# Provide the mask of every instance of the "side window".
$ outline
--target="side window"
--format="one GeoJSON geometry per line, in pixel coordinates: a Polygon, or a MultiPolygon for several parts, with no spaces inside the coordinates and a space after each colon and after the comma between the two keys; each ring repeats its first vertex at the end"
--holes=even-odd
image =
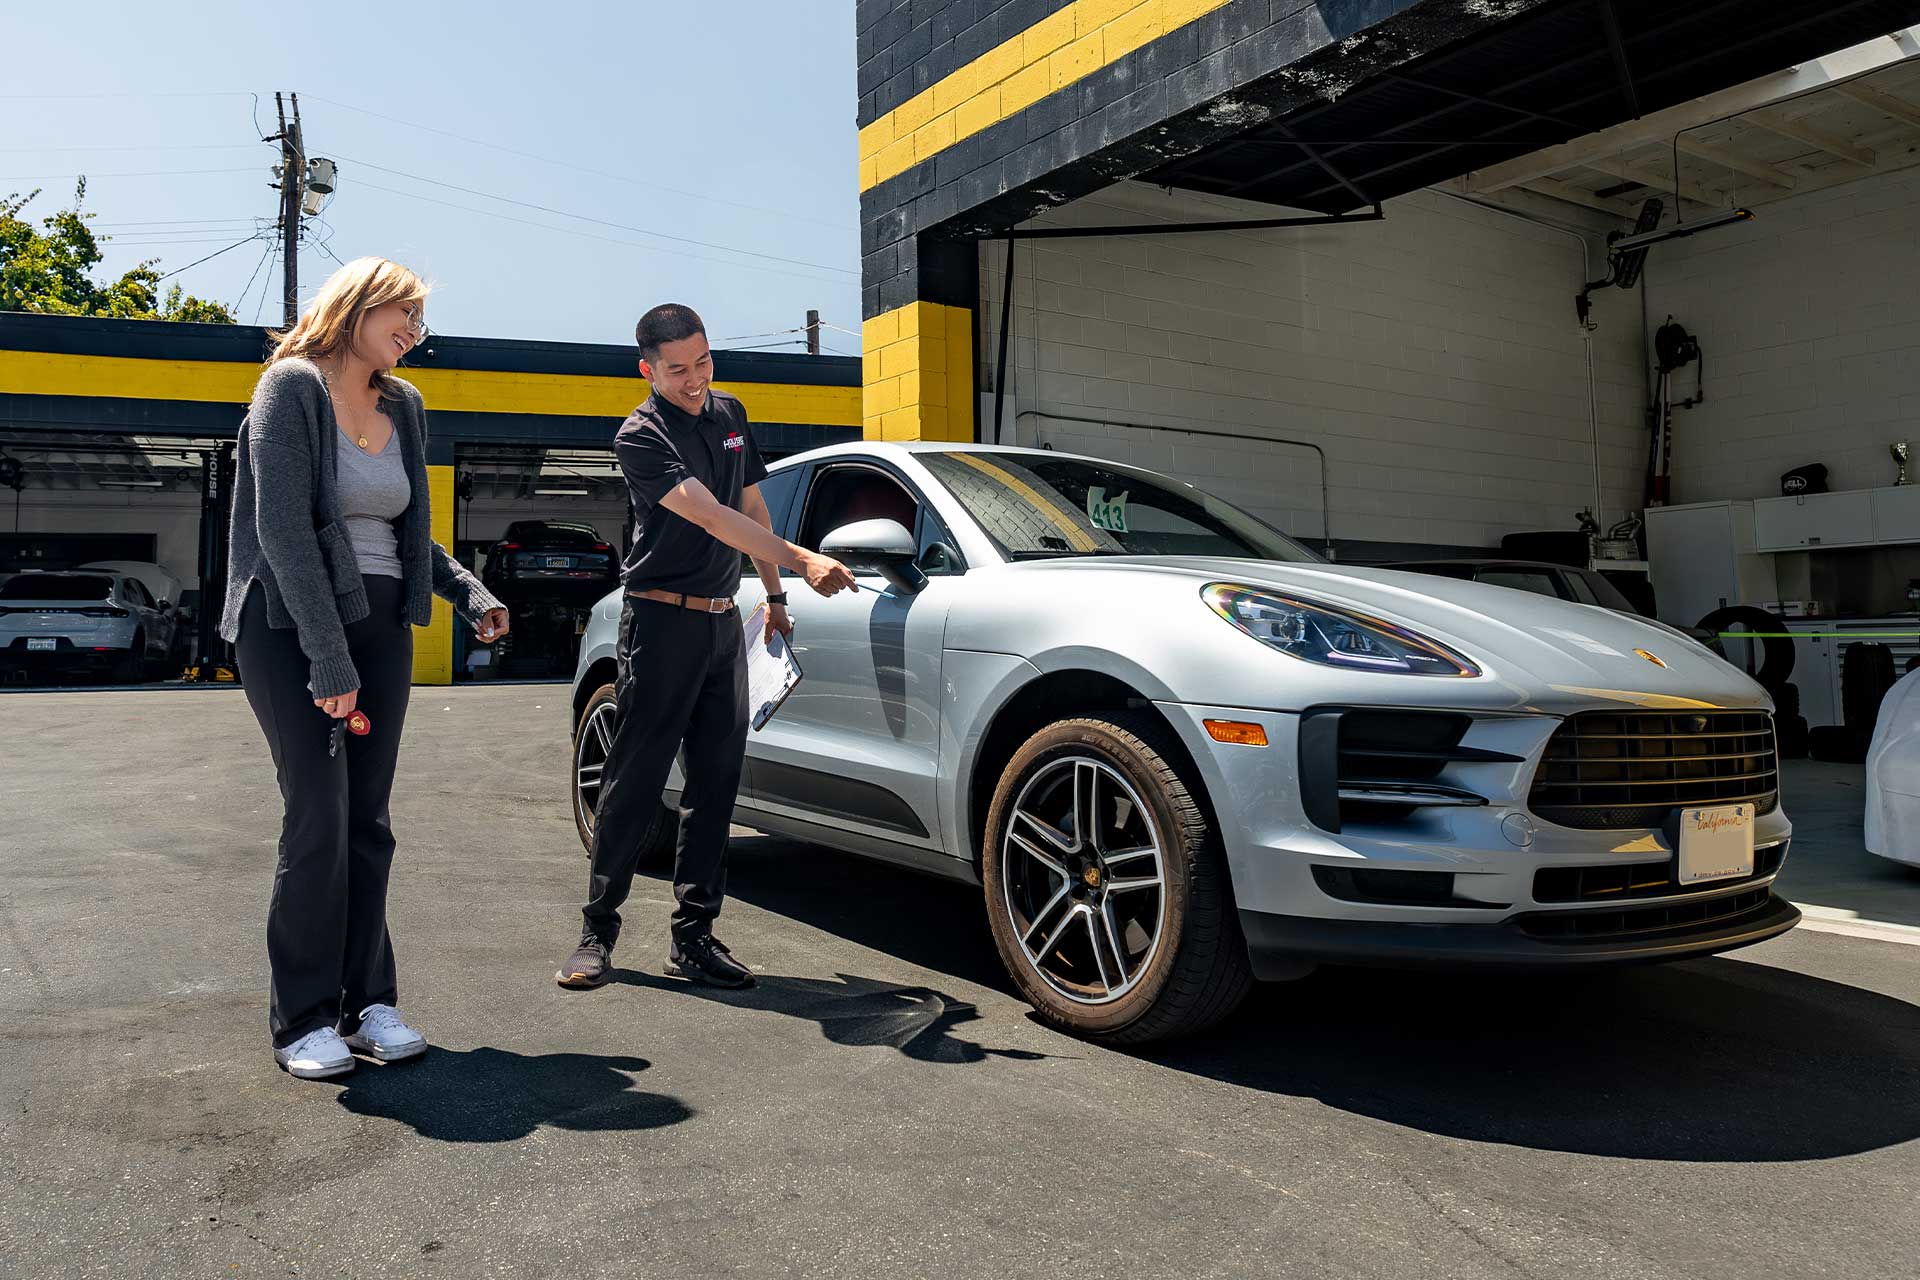
{"type": "Polygon", "coordinates": [[[128,595],[141,607],[150,609],[157,607],[153,599],[142,583],[136,579],[129,578],[122,581],[128,595]]]}
{"type": "Polygon", "coordinates": [[[1520,590],[1549,597],[1559,598],[1561,594],[1556,588],[1552,577],[1545,572],[1510,569],[1493,569],[1477,572],[1476,577],[1478,582],[1520,590]]]}
{"type": "Polygon", "coordinates": [[[917,532],[918,567],[929,576],[964,573],[966,566],[956,541],[932,508],[923,504],[920,513],[920,527],[917,532]]]}
{"type": "MultiPolygon", "coordinates": [[[[790,537],[791,506],[802,475],[807,469],[803,466],[791,466],[771,472],[757,487],[768,508],[771,528],[778,535],[784,538],[790,537]]],[[[742,552],[742,570],[746,575],[754,572],[752,558],[742,552]]]]}
{"type": "Polygon", "coordinates": [[[878,468],[855,464],[818,468],[807,498],[799,536],[795,541],[810,551],[819,551],[821,542],[835,530],[854,522],[881,518],[894,520],[910,532],[918,528],[919,502],[898,480],[878,468]]]}

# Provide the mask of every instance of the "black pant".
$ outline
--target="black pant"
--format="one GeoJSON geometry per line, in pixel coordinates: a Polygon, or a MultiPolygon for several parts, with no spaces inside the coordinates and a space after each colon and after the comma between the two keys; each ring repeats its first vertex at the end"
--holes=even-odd
{"type": "Polygon", "coordinates": [[[684,743],[684,785],[674,875],[673,937],[685,941],[709,932],[723,902],[729,828],[742,770],[747,730],[747,680],[741,618],[736,610],[711,615],[656,601],[629,598],[624,601],[619,645],[613,742],[604,765],[596,807],[586,928],[611,945],[620,931],[619,907],[628,895],[643,842],[655,820],[672,763],[684,743]]]}
{"type": "Polygon", "coordinates": [[[275,1047],[285,1046],[322,1027],[333,1026],[350,1035],[367,1004],[397,1002],[395,964],[384,913],[394,842],[389,820],[389,801],[412,678],[413,631],[403,618],[404,586],[396,577],[366,576],[370,616],[345,628],[350,653],[361,680],[357,703],[372,723],[367,736],[345,733],[339,754],[328,756],[334,720],[315,706],[308,684],[311,669],[293,630],[269,627],[262,590],[251,591],[243,612],[237,651],[245,693],[271,750],[285,807],[267,929],[271,982],[270,1026],[275,1047]]]}

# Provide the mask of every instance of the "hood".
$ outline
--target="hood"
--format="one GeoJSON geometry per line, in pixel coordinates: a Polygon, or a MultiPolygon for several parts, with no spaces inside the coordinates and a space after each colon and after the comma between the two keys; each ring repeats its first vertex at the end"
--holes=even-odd
{"type": "Polygon", "coordinates": [[[1604,609],[1482,583],[1395,570],[1221,558],[1103,557],[1028,561],[1012,567],[1020,574],[1139,573],[1189,580],[1196,594],[1206,583],[1223,582],[1286,593],[1302,600],[1370,614],[1436,640],[1473,662],[1487,677],[1580,701],[1620,702],[1651,709],[1677,709],[1702,706],[1771,707],[1771,699],[1754,680],[1703,646],[1656,622],[1604,609]]]}

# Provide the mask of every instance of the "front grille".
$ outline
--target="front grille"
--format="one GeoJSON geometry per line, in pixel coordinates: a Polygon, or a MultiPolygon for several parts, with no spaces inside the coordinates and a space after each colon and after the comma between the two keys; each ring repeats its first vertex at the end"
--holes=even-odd
{"type": "Polygon", "coordinates": [[[1582,867],[1548,867],[1535,872],[1533,900],[1543,903],[1564,903],[1620,900],[1705,893],[1777,874],[1788,849],[1784,843],[1754,851],[1754,872],[1750,877],[1717,880],[1682,886],[1675,879],[1675,865],[1671,858],[1662,861],[1582,867]]]}
{"type": "Polygon", "coordinates": [[[1671,811],[1681,806],[1753,803],[1758,814],[1772,811],[1778,804],[1778,765],[1772,719],[1766,713],[1741,711],[1643,712],[1587,712],[1567,719],[1550,740],[1532,786],[1528,807],[1540,818],[1562,826],[1583,829],[1633,829],[1662,826],[1671,811]]]}
{"type": "Polygon", "coordinates": [[[1515,918],[1513,924],[1528,936],[1547,941],[1574,941],[1695,928],[1727,921],[1763,908],[1769,900],[1770,890],[1763,886],[1740,893],[1707,899],[1618,910],[1594,910],[1528,914],[1515,918]]]}

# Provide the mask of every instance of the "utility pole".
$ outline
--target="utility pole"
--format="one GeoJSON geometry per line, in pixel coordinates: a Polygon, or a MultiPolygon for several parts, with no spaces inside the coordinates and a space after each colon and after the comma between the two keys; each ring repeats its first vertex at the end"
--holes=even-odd
{"type": "Polygon", "coordinates": [[[289,126],[282,94],[276,92],[275,98],[280,120],[279,139],[282,149],[280,231],[283,251],[283,324],[290,329],[298,320],[298,265],[297,256],[306,165],[301,135],[297,94],[291,95],[293,118],[289,126]]]}
{"type": "Polygon", "coordinates": [[[809,309],[806,314],[806,339],[807,353],[811,356],[821,355],[821,340],[820,335],[821,323],[819,310],[809,309]]]}

